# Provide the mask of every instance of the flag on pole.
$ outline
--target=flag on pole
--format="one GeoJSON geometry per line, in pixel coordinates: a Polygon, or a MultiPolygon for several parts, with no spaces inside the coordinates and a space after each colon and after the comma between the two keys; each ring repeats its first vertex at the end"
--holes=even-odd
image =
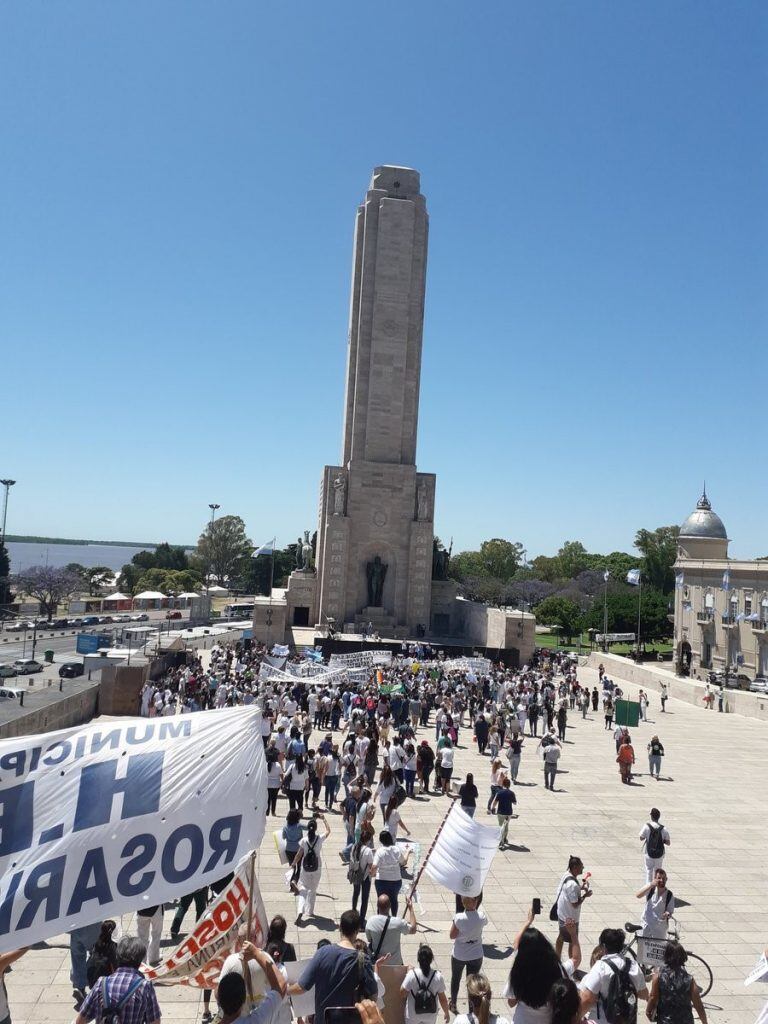
{"type": "Polygon", "coordinates": [[[259,547],[254,553],[253,558],[263,554],[272,554],[274,551],[274,545],[277,538],[274,538],[265,544],[259,547]]]}
{"type": "Polygon", "coordinates": [[[639,568],[635,568],[628,571],[626,577],[626,582],[631,585],[635,586],[639,586],[641,581],[641,572],[639,568]]]}
{"type": "Polygon", "coordinates": [[[681,572],[675,575],[675,581],[676,589],[682,589],[684,582],[684,574],[685,573],[681,572]]]}
{"type": "Polygon", "coordinates": [[[727,568],[723,575],[722,582],[722,586],[724,591],[730,591],[730,572],[727,568]]]}
{"type": "Polygon", "coordinates": [[[610,577],[610,571],[606,570],[603,575],[604,583],[608,581],[610,577]]]}

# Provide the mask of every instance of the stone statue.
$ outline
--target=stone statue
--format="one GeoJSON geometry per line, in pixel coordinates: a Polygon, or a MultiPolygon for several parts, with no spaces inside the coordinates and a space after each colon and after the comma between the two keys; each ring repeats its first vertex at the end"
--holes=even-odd
{"type": "Polygon", "coordinates": [[[343,516],[345,512],[346,480],[341,474],[333,479],[333,501],[334,503],[333,512],[334,517],[338,515],[343,516]]]}
{"type": "Polygon", "coordinates": [[[368,593],[368,606],[373,607],[381,607],[384,582],[386,576],[388,565],[382,562],[380,556],[376,555],[374,559],[366,564],[367,587],[368,593]]]}
{"type": "Polygon", "coordinates": [[[299,570],[302,568],[302,539],[300,535],[297,539],[295,560],[296,564],[296,569],[299,570]]]}
{"type": "Polygon", "coordinates": [[[442,548],[438,546],[438,541],[434,538],[433,546],[432,579],[442,581],[447,579],[448,564],[450,556],[448,552],[442,548]]]}
{"type": "Polygon", "coordinates": [[[302,561],[301,568],[305,571],[310,571],[312,568],[312,549],[310,541],[310,530],[304,530],[304,542],[300,541],[302,561]]]}
{"type": "Polygon", "coordinates": [[[429,519],[429,511],[428,492],[426,484],[423,482],[418,486],[417,497],[417,519],[421,521],[425,521],[429,519]]]}

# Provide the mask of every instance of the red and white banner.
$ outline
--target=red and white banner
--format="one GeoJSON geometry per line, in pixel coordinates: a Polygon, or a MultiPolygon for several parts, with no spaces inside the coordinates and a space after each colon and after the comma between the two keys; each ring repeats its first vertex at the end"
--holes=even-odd
{"type": "MultiPolygon", "coordinates": [[[[250,855],[238,868],[230,884],[215,900],[196,924],[194,929],[164,961],[156,967],[142,966],[143,976],[159,985],[179,984],[200,988],[215,989],[225,959],[234,952],[238,943],[238,930],[247,923],[252,861],[250,855]]],[[[254,876],[252,888],[252,918],[249,939],[260,948],[264,947],[268,926],[267,916],[257,881],[254,876]]]]}

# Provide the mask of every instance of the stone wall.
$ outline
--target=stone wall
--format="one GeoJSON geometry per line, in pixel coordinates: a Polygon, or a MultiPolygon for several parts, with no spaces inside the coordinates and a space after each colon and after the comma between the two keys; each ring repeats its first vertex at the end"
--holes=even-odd
{"type": "Polygon", "coordinates": [[[30,709],[28,713],[20,716],[0,726],[0,739],[50,732],[76,726],[89,721],[97,712],[99,696],[99,684],[94,682],[75,693],[69,694],[42,707],[30,709]]]}
{"type": "MultiPolygon", "coordinates": [[[[666,683],[669,696],[703,708],[703,699],[706,689],[706,684],[700,681],[676,676],[672,673],[659,668],[635,663],[628,659],[620,656],[593,652],[587,658],[587,666],[596,669],[602,662],[607,673],[612,679],[621,680],[639,688],[660,693],[662,681],[666,683]]],[[[730,713],[736,713],[744,716],[768,721],[768,697],[746,691],[727,689],[726,694],[726,710],[730,713]]]]}

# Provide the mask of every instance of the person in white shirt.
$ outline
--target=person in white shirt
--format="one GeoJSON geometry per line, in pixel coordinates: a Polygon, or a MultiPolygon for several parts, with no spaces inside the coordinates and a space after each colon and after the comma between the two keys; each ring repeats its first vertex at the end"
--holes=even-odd
{"type": "Polygon", "coordinates": [[[442,1010],[445,1024],[450,1021],[449,1005],[447,1000],[445,980],[440,972],[433,967],[434,954],[431,948],[425,944],[421,944],[417,954],[417,966],[410,969],[403,980],[400,991],[401,997],[405,1002],[405,1024],[434,1024],[438,1012],[417,1012],[415,1002],[417,993],[422,992],[420,1000],[424,1001],[427,996],[431,995],[435,997],[434,1001],[442,1010]]]}
{"type": "Polygon", "coordinates": [[[663,868],[655,870],[653,882],[645,886],[636,894],[638,899],[644,899],[642,920],[643,926],[642,935],[649,938],[666,939],[668,930],[668,922],[675,909],[675,901],[673,893],[667,886],[667,875],[663,868]]]}
{"type": "Polygon", "coordinates": [[[318,815],[325,827],[325,836],[317,836],[317,819],[313,818],[308,822],[306,836],[301,840],[294,864],[300,864],[300,872],[298,882],[299,893],[298,900],[298,911],[296,923],[300,923],[302,917],[313,916],[316,897],[322,871],[321,851],[324,841],[330,834],[331,830],[324,816],[318,815]],[[313,862],[317,866],[308,867],[309,862],[313,862]]]}
{"type": "Polygon", "coordinates": [[[568,871],[563,875],[558,888],[556,900],[557,905],[558,933],[555,948],[558,958],[561,958],[564,943],[568,942],[570,958],[574,956],[574,934],[578,939],[581,907],[585,899],[593,895],[586,878],[580,883],[578,877],[584,870],[583,862],[577,856],[570,856],[568,864],[568,871]],[[569,931],[567,926],[571,921],[576,928],[569,931]]]}
{"type": "Polygon", "coordinates": [[[488,919],[483,908],[478,905],[478,898],[465,896],[461,899],[464,910],[454,916],[449,936],[454,942],[451,961],[450,1006],[452,1012],[457,1013],[456,1003],[462,976],[465,970],[468,975],[478,974],[482,967],[483,955],[482,934],[488,919]]]}
{"type": "Polygon", "coordinates": [[[453,1024],[510,1024],[508,1017],[495,1014],[490,1009],[492,996],[492,992],[489,981],[485,975],[478,973],[474,973],[467,978],[467,995],[469,1006],[469,1013],[455,1016],[453,1024]]]}
{"type": "Polygon", "coordinates": [[[660,821],[660,810],[654,807],[650,812],[650,822],[646,823],[638,835],[643,847],[646,876],[646,883],[650,884],[657,869],[662,867],[666,849],[671,843],[670,834],[660,821]]]}
{"type": "MultiPolygon", "coordinates": [[[[255,961],[264,973],[270,988],[260,1003],[242,1019],[250,1024],[277,1024],[281,1008],[286,992],[286,983],[278,968],[267,953],[246,942],[243,947],[242,954],[245,962],[255,961]]],[[[246,985],[241,972],[232,971],[220,977],[217,992],[217,1000],[221,1013],[222,1024],[231,1024],[239,1019],[247,996],[246,985]]]]}
{"type": "Polygon", "coordinates": [[[439,760],[440,768],[440,776],[442,791],[443,795],[449,795],[454,761],[454,750],[451,742],[449,739],[444,746],[439,750],[437,756],[439,760]]]}
{"type": "Polygon", "coordinates": [[[606,1024],[606,1017],[601,1013],[602,1001],[608,997],[611,979],[617,971],[627,970],[638,999],[648,999],[648,991],[642,969],[635,959],[627,955],[621,955],[625,945],[626,935],[623,929],[608,929],[602,930],[598,942],[606,951],[605,955],[594,964],[579,985],[581,1000],[580,1013],[585,1014],[596,1009],[597,1013],[595,1019],[602,1024],[606,1024]]]}

